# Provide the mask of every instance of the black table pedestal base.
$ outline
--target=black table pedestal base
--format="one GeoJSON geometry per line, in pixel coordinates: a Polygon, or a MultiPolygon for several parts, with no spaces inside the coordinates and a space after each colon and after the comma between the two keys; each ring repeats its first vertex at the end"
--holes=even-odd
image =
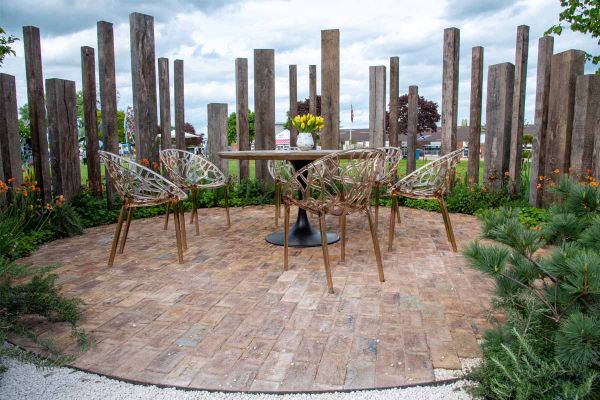
{"type": "MultiPolygon", "coordinates": [[[[290,227],[288,238],[288,245],[291,247],[316,247],[321,246],[321,236],[320,231],[312,228],[308,220],[305,210],[299,209],[296,223],[290,227]]],[[[270,234],[266,237],[266,241],[272,244],[282,246],[284,245],[284,231],[278,231],[270,234]]],[[[335,232],[327,232],[327,239],[329,245],[337,242],[341,239],[335,232]]]]}

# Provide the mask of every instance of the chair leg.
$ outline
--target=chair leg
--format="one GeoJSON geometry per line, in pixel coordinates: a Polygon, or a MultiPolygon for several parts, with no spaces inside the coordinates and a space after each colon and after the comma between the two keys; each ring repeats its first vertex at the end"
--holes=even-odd
{"type": "Polygon", "coordinates": [[[133,209],[132,207],[129,207],[127,215],[127,219],[126,222],[125,227],[119,248],[118,253],[123,255],[124,249],[128,235],[128,233],[132,217],[133,209]]]}
{"type": "Polygon", "coordinates": [[[115,231],[111,248],[111,252],[109,257],[108,266],[112,267],[113,265],[118,243],[125,214],[126,209],[126,205],[123,205],[120,212],[118,222],[115,231]]]}
{"type": "Polygon", "coordinates": [[[395,229],[396,215],[398,212],[397,204],[397,200],[396,196],[392,196],[392,205],[390,211],[389,231],[388,234],[388,251],[391,251],[393,248],[393,244],[395,229]]]}
{"type": "Polygon", "coordinates": [[[395,203],[396,215],[398,224],[401,224],[401,217],[398,202],[397,196],[395,199],[395,203]]]}
{"type": "Polygon", "coordinates": [[[341,262],[345,262],[345,258],[346,238],[346,215],[345,213],[340,216],[340,222],[339,220],[340,227],[341,241],[340,239],[341,247],[341,253],[340,260],[341,262]]]}
{"type": "Polygon", "coordinates": [[[457,252],[457,247],[453,231],[449,214],[443,197],[439,197],[438,200],[444,221],[446,231],[448,239],[451,245],[453,252],[457,252]]]}
{"type": "Polygon", "coordinates": [[[227,226],[228,228],[231,227],[230,214],[229,210],[228,195],[228,184],[224,186],[224,199],[226,212],[227,222],[227,226]]]}
{"type": "Polygon", "coordinates": [[[288,270],[289,247],[288,240],[289,230],[290,208],[289,204],[284,204],[284,271],[288,270]]]}
{"type": "Polygon", "coordinates": [[[278,222],[280,215],[281,200],[280,193],[280,185],[276,180],[275,185],[275,226],[276,228],[278,226],[278,222]]]}
{"type": "Polygon", "coordinates": [[[325,268],[327,282],[328,288],[328,292],[332,295],[334,292],[330,263],[328,253],[327,232],[325,218],[325,214],[319,214],[319,223],[320,227],[322,248],[325,268]]]}
{"type": "Polygon", "coordinates": [[[175,225],[176,243],[178,255],[178,260],[180,264],[183,263],[183,250],[181,232],[180,214],[178,208],[179,206],[174,202],[173,207],[174,223],[175,225]]]}
{"type": "Polygon", "coordinates": [[[196,236],[199,236],[200,232],[199,231],[199,220],[198,216],[197,199],[197,190],[195,187],[192,191],[193,204],[192,217],[194,221],[195,225],[195,232],[196,236]]]}
{"type": "Polygon", "coordinates": [[[194,222],[194,216],[196,209],[196,193],[195,189],[191,189],[191,194],[192,200],[191,198],[192,204],[192,210],[190,218],[189,224],[193,224],[194,222]]]}
{"type": "Polygon", "coordinates": [[[369,211],[368,207],[366,211],[368,219],[371,232],[372,239],[375,253],[377,264],[380,283],[385,281],[381,255],[376,227],[372,218],[370,210],[369,211]]]}
{"type": "Polygon", "coordinates": [[[166,206],[166,212],[165,217],[164,230],[167,230],[168,226],[170,210],[171,206],[171,204],[169,201],[166,206]]]}
{"type": "Polygon", "coordinates": [[[184,206],[182,201],[180,201],[178,207],[180,214],[179,223],[180,221],[180,232],[183,249],[187,249],[187,239],[186,235],[185,218],[185,211],[184,206]]]}

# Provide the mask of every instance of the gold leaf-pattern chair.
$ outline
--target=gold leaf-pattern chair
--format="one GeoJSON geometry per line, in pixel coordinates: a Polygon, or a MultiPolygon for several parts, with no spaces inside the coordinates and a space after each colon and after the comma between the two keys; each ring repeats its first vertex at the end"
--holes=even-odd
{"type": "Polygon", "coordinates": [[[392,250],[395,225],[395,214],[399,212],[397,197],[402,196],[417,199],[436,199],[439,203],[445,226],[448,239],[454,252],[458,251],[448,211],[443,197],[450,187],[454,178],[456,166],[460,161],[464,150],[461,148],[437,159],[425,165],[406,176],[397,182],[390,188],[389,193],[392,197],[392,205],[390,217],[388,239],[388,249],[392,250]]]}
{"type": "MultiPolygon", "coordinates": [[[[135,162],[109,152],[99,151],[100,158],[104,164],[117,193],[122,197],[123,202],[113,240],[108,263],[109,267],[113,265],[125,215],[127,213],[125,229],[119,247],[119,254],[123,253],[131,221],[133,209],[137,207],[153,206],[166,203],[176,209],[187,196],[179,187],[157,173],[135,162]]],[[[184,239],[181,233],[181,225],[179,221],[179,213],[176,213],[176,224],[175,228],[179,263],[183,263],[183,245],[184,239]]]]}
{"type": "Polygon", "coordinates": [[[368,218],[377,264],[380,282],[384,282],[384,275],[379,244],[376,232],[376,228],[370,210],[370,196],[375,181],[383,166],[385,155],[383,151],[375,149],[351,150],[334,153],[321,158],[298,170],[283,186],[282,197],[284,205],[284,270],[288,270],[288,242],[290,211],[290,206],[295,205],[307,211],[318,215],[321,234],[321,240],[327,281],[329,293],[334,291],[330,264],[328,254],[327,232],[325,220],[326,213],[340,217],[341,245],[341,260],[345,258],[346,228],[346,215],[356,212],[365,212],[368,218]]]}
{"type": "MultiPolygon", "coordinates": [[[[377,178],[374,185],[375,197],[375,210],[374,214],[376,223],[378,223],[379,208],[380,192],[382,188],[390,188],[397,180],[399,164],[403,157],[403,153],[401,147],[382,147],[378,149],[385,153],[385,161],[384,166],[377,178]]],[[[397,211],[398,223],[399,221],[400,215],[397,211]]]]}
{"type": "MultiPolygon", "coordinates": [[[[269,173],[274,180],[275,190],[275,226],[277,227],[281,212],[281,190],[282,186],[294,174],[295,170],[291,162],[287,160],[268,160],[267,165],[269,173]]],[[[292,151],[300,150],[296,147],[291,147],[287,150],[292,151]]]]}
{"type": "MultiPolygon", "coordinates": [[[[176,149],[166,149],[160,151],[160,161],[170,179],[182,190],[190,190],[192,195],[192,211],[190,223],[195,223],[195,234],[199,236],[199,225],[197,203],[197,194],[199,189],[214,189],[224,187],[224,196],[227,224],[229,228],[231,224],[230,219],[228,200],[228,194],[229,178],[215,165],[203,157],[187,151],[176,149]]],[[[167,210],[164,229],[167,229],[169,216],[169,210],[167,210]]]]}

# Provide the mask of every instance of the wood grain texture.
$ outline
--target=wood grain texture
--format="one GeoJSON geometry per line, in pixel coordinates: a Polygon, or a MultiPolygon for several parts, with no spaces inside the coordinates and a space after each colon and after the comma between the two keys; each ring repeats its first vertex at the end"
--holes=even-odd
{"type": "Polygon", "coordinates": [[[460,30],[456,28],[448,28],[444,30],[443,55],[442,97],[441,134],[441,154],[444,155],[449,153],[457,148],[457,123],[458,101],[459,73],[460,35],[460,30]]]}
{"type": "Polygon", "coordinates": [[[185,107],[184,84],[184,64],[183,60],[178,59],[174,61],[174,90],[175,112],[175,124],[176,148],[183,150],[186,150],[185,137],[185,107]]]}
{"type": "MultiPolygon", "coordinates": [[[[297,65],[289,65],[289,111],[290,119],[293,119],[297,114],[297,65]]],[[[290,136],[290,146],[296,147],[297,141],[297,137],[298,133],[295,127],[290,122],[289,126],[290,136]]]]}
{"type": "Polygon", "coordinates": [[[385,134],[386,98],[386,66],[371,66],[369,69],[369,135],[370,139],[369,146],[374,148],[383,147],[385,144],[385,134]]]}
{"type": "Polygon", "coordinates": [[[316,65],[309,65],[309,112],[314,115],[318,114],[317,113],[317,72],[316,65]]]}
{"type": "Polygon", "coordinates": [[[158,65],[159,99],[160,130],[161,136],[161,149],[169,149],[171,146],[171,112],[170,89],[169,60],[168,58],[158,58],[158,65]]]}
{"type": "Polygon", "coordinates": [[[63,195],[66,201],[72,200],[81,190],[81,181],[76,108],[76,93],[75,82],[61,79],[47,79],[46,84],[48,119],[48,134],[50,141],[50,161],[52,169],[52,177],[53,191],[56,196],[63,195]]]}
{"type": "Polygon", "coordinates": [[[600,75],[583,75],[577,77],[575,94],[574,117],[571,150],[570,172],[573,177],[583,179],[593,173],[593,157],[595,141],[595,137],[600,136],[600,75]]]}
{"type": "Polygon", "coordinates": [[[321,147],[324,149],[339,149],[339,129],[340,111],[339,107],[340,95],[340,33],[338,29],[321,31],[321,112],[324,119],[324,127],[321,132],[320,137],[321,147]]]}
{"type": "Polygon", "coordinates": [[[469,150],[468,165],[468,183],[477,185],[479,182],[480,146],[481,130],[482,99],[483,75],[483,67],[484,51],[483,47],[478,46],[472,48],[471,81],[470,108],[469,135],[469,141],[468,146],[469,150]]]}
{"type": "Polygon", "coordinates": [[[389,132],[388,130],[389,144],[392,147],[399,147],[399,124],[398,120],[399,116],[398,114],[399,96],[399,57],[390,57],[390,83],[389,94],[390,98],[389,103],[389,132]]]}
{"type": "Polygon", "coordinates": [[[209,103],[207,106],[207,114],[208,122],[207,126],[208,144],[208,159],[214,164],[223,172],[228,176],[228,165],[227,161],[219,156],[219,153],[224,151],[227,146],[227,127],[228,107],[226,103],[209,103]]]}
{"type": "Polygon", "coordinates": [[[418,86],[409,86],[408,101],[407,130],[407,163],[406,172],[407,174],[413,172],[416,168],[416,153],[418,129],[418,100],[419,96],[418,91],[418,86]]]}
{"type": "MultiPolygon", "coordinates": [[[[258,150],[268,150],[275,149],[275,58],[273,49],[254,49],[254,100],[255,118],[254,122],[255,132],[255,148],[258,150]]],[[[255,171],[257,180],[268,184],[272,183],[272,179],[268,171],[266,162],[261,161],[256,163],[255,171]]]]}
{"type": "Polygon", "coordinates": [[[19,187],[23,181],[20,140],[18,121],[18,114],[15,77],[8,74],[0,73],[0,156],[2,161],[0,167],[3,176],[2,180],[6,182],[10,178],[14,179],[12,187],[19,187]]]}
{"type": "Polygon", "coordinates": [[[48,154],[48,140],[46,134],[46,115],[43,78],[41,53],[40,34],[39,28],[32,26],[23,26],[23,37],[29,111],[31,139],[31,145],[33,156],[33,162],[35,178],[40,189],[42,198],[45,203],[51,201],[51,183],[50,168],[48,154]]]}
{"type": "Polygon", "coordinates": [[[91,192],[98,197],[102,197],[102,181],[100,163],[98,152],[99,148],[96,86],[95,63],[95,52],[93,48],[84,45],[81,49],[82,80],[83,102],[84,125],[85,129],[86,151],[87,164],[89,187],[91,192]]]}
{"type": "MultiPolygon", "coordinates": [[[[248,62],[247,58],[236,58],[235,63],[236,95],[236,125],[238,150],[250,150],[249,124],[248,115],[248,62]]],[[[239,173],[239,179],[244,180],[249,178],[249,163],[245,160],[240,160],[238,169],[239,173]]]]}

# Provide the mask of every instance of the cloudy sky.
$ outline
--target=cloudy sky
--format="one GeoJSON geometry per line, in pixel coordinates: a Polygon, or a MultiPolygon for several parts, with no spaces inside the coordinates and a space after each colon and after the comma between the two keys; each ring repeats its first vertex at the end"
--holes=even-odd
{"type": "MultiPolygon", "coordinates": [[[[368,73],[370,65],[387,65],[389,74],[389,56],[400,56],[400,93],[406,93],[409,85],[418,85],[420,94],[441,104],[442,50],[443,28],[456,27],[461,30],[460,56],[459,121],[468,118],[471,48],[476,45],[485,47],[484,66],[502,62],[514,62],[517,25],[530,25],[530,39],[525,120],[533,122],[537,40],[549,26],[557,22],[560,9],[558,0],[527,0],[521,1],[493,0],[370,0],[325,1],[321,0],[239,0],[235,1],[203,0],[142,1],[118,0],[22,0],[0,2],[0,25],[9,33],[21,38],[24,24],[40,27],[44,77],[76,80],[77,89],[81,88],[80,46],[97,47],[96,22],[102,20],[114,23],[119,109],[125,109],[132,101],[128,13],[136,11],[155,16],[156,57],[185,60],[185,118],[199,130],[205,131],[207,102],[228,102],[230,112],[235,109],[234,62],[236,56],[249,58],[249,102],[253,110],[252,58],[254,48],[275,48],[276,76],[276,119],[283,122],[288,106],[288,64],[298,64],[298,98],[308,97],[308,65],[320,63],[320,29],[340,28],[341,52],[341,127],[350,127],[350,104],[355,110],[354,128],[368,127],[368,73]]],[[[26,102],[25,68],[22,41],[15,44],[17,56],[7,58],[1,71],[16,76],[19,106],[26,102]]],[[[575,48],[597,53],[598,45],[589,37],[567,31],[555,40],[555,52],[575,48]]],[[[585,73],[591,73],[596,69],[588,62],[585,73]]],[[[320,88],[320,72],[318,67],[318,88],[320,88]]]]}

